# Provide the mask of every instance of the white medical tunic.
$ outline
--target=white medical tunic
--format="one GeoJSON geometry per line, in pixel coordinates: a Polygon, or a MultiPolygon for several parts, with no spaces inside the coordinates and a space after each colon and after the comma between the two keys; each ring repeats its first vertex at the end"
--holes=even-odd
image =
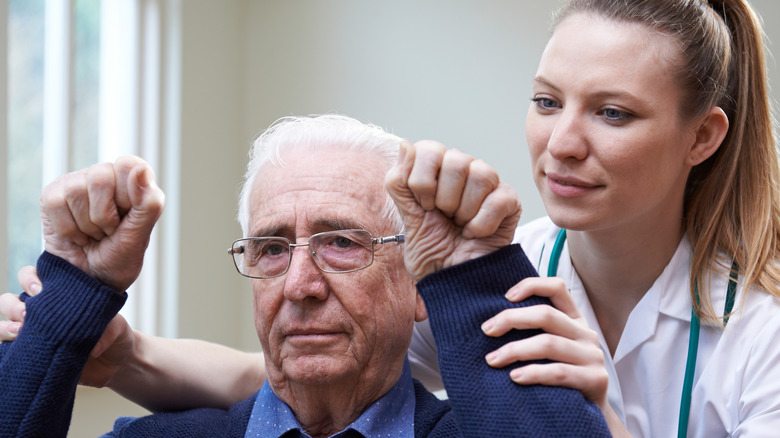
{"type": "MultiPolygon", "coordinates": [[[[634,437],[675,437],[677,430],[691,319],[691,301],[689,272],[691,252],[690,242],[684,237],[669,264],[630,314],[615,353],[611,356],[581,281],[571,263],[567,245],[563,248],[557,273],[567,284],[575,302],[593,330],[598,333],[610,380],[608,394],[610,403],[634,437]]],[[[756,289],[746,296],[738,285],[734,311],[725,329],[702,322],[691,402],[688,437],[780,437],[780,299],[756,289]]],[[[514,241],[520,244],[541,275],[546,275],[551,251],[559,230],[548,218],[542,218],[518,228],[514,241]]],[[[442,386],[437,371],[434,342],[428,326],[423,322],[416,327],[409,355],[415,377],[434,388],[442,386]]],[[[711,282],[712,301],[717,313],[724,309],[728,276],[713,272],[711,282]]]]}

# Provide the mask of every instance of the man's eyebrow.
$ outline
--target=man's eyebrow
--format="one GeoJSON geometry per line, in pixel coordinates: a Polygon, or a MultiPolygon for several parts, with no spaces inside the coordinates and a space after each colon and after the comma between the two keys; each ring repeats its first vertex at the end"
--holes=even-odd
{"type": "MultiPolygon", "coordinates": [[[[368,230],[364,224],[356,220],[340,218],[342,219],[322,219],[314,221],[310,226],[313,230],[327,231],[334,230],[361,229],[368,230]]],[[[292,239],[296,237],[294,228],[286,225],[279,225],[275,226],[269,226],[255,229],[251,231],[247,237],[286,237],[292,239]]],[[[314,231],[315,233],[320,231],[314,231]]]]}
{"type": "Polygon", "coordinates": [[[283,226],[271,226],[267,227],[256,229],[250,232],[248,237],[272,237],[281,236],[288,231],[289,231],[289,227],[283,226]]]}
{"type": "Polygon", "coordinates": [[[314,222],[314,226],[318,228],[326,228],[335,230],[358,229],[367,229],[365,225],[356,220],[348,219],[322,219],[314,222]]]}

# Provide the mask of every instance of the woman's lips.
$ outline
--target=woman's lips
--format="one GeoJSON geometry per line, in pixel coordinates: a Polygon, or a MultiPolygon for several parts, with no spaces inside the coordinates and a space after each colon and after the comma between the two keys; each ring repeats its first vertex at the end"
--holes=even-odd
{"type": "Polygon", "coordinates": [[[549,189],[556,195],[564,197],[574,197],[583,196],[592,192],[602,186],[586,182],[577,178],[549,173],[546,174],[549,189]]]}

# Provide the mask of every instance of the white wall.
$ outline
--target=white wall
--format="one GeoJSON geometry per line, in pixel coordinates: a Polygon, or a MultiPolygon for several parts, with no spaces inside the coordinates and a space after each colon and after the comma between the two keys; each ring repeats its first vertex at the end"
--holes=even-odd
{"type": "MultiPolygon", "coordinates": [[[[343,113],[374,123],[412,140],[432,138],[487,160],[519,193],[524,205],[524,221],[545,214],[532,181],[524,136],[524,118],[530,102],[530,83],[549,32],[550,11],[561,1],[515,0],[446,0],[375,2],[356,0],[220,0],[186,0],[182,3],[182,190],[179,335],[195,337],[253,350],[259,345],[253,327],[249,282],[236,273],[225,250],[240,231],[234,221],[236,197],[251,140],[278,117],[292,114],[343,113]]],[[[80,393],[70,436],[92,436],[109,429],[115,416],[140,414],[105,391],[87,390],[80,393]]],[[[754,0],[755,8],[763,14],[770,41],[780,41],[780,1],[754,0]]],[[[774,101],[780,101],[780,75],[775,59],[769,59],[774,101]]],[[[780,46],[771,47],[780,55],[780,46]]]]}

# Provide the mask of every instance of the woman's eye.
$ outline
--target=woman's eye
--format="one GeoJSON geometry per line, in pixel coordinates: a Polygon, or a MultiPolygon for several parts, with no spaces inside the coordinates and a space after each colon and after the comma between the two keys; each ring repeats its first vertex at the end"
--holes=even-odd
{"type": "Polygon", "coordinates": [[[629,113],[615,108],[606,108],[601,111],[601,113],[608,121],[615,122],[624,122],[630,119],[633,116],[629,113]]]}
{"type": "Polygon", "coordinates": [[[542,97],[536,97],[531,99],[535,104],[538,109],[543,110],[549,110],[554,109],[559,107],[559,104],[555,101],[551,99],[542,97]]]}

